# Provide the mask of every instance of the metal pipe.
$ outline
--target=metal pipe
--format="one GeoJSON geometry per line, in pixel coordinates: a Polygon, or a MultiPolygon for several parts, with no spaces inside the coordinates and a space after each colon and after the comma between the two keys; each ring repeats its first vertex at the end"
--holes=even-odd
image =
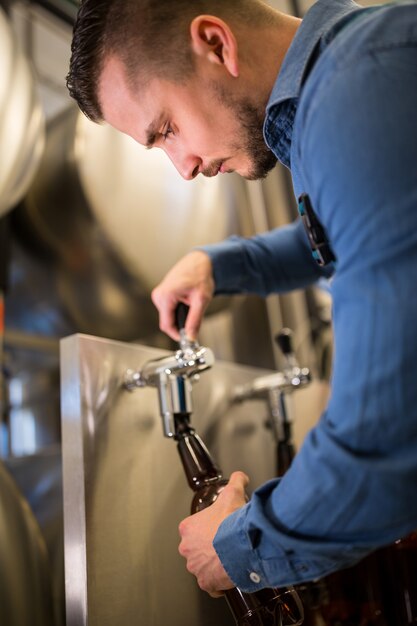
{"type": "Polygon", "coordinates": [[[290,3],[293,15],[296,17],[302,17],[302,12],[299,0],[290,0],[290,3]]]}
{"type": "Polygon", "coordinates": [[[59,19],[72,26],[74,25],[79,6],[79,2],[68,0],[31,0],[32,4],[40,6],[59,19]]]}

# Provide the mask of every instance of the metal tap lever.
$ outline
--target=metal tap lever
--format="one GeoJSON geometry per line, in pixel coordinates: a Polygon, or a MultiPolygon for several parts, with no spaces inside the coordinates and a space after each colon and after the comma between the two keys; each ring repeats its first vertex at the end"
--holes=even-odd
{"type": "Polygon", "coordinates": [[[287,446],[291,453],[291,422],[289,402],[288,396],[296,390],[309,384],[311,380],[311,375],[308,368],[300,368],[293,351],[292,342],[292,332],[288,329],[283,329],[275,338],[285,357],[285,362],[283,370],[269,375],[259,377],[247,384],[235,387],[232,400],[240,402],[253,399],[262,399],[268,402],[270,416],[269,423],[282,456],[283,450],[287,446]]]}
{"type": "Polygon", "coordinates": [[[198,346],[197,342],[189,340],[186,334],[185,329],[185,325],[189,310],[189,306],[184,303],[180,302],[177,306],[175,312],[175,319],[176,325],[179,331],[180,339],[179,341],[180,347],[183,351],[192,350],[198,346]]]}
{"type": "Polygon", "coordinates": [[[188,316],[189,308],[185,303],[180,302],[177,306],[176,310],[175,311],[175,317],[176,325],[179,331],[184,331],[187,317],[188,316]]]}
{"type": "Polygon", "coordinates": [[[288,329],[283,329],[275,338],[285,357],[286,362],[283,371],[278,372],[264,376],[258,377],[249,383],[235,387],[233,395],[233,400],[240,401],[259,398],[268,399],[271,391],[276,391],[284,393],[291,393],[297,389],[310,383],[311,379],[311,375],[308,368],[300,368],[292,348],[292,332],[288,329]]]}
{"type": "Polygon", "coordinates": [[[284,328],[276,335],[275,340],[284,355],[287,356],[294,353],[293,346],[292,336],[292,332],[289,328],[284,328]]]}
{"type": "Polygon", "coordinates": [[[163,420],[163,428],[165,437],[174,437],[176,433],[175,415],[190,415],[192,411],[192,399],[191,392],[193,383],[197,378],[199,373],[208,369],[214,364],[214,355],[210,349],[199,345],[197,341],[189,341],[185,334],[184,328],[188,310],[185,304],[176,310],[176,318],[180,331],[180,347],[175,353],[164,357],[146,362],[140,370],[127,370],[124,377],[124,386],[132,392],[135,388],[150,386],[157,388],[161,415],[163,420]]]}

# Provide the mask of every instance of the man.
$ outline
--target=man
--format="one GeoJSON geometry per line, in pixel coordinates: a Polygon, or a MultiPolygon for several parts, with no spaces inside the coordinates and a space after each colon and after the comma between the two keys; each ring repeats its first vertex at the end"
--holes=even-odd
{"type": "Polygon", "coordinates": [[[417,4],[413,2],[363,9],[350,0],[317,0],[302,22],[268,7],[260,0],[83,0],[75,30],[68,86],[83,111],[96,122],[102,119],[144,145],[163,149],[185,179],[234,171],[250,179],[264,177],[278,159],[290,168],[303,219],[278,230],[246,240],[236,238],[191,253],[178,262],[152,294],[159,311],[161,328],[175,339],[174,310],[179,300],[191,305],[186,328],[191,338],[196,335],[206,306],[215,293],[254,292],[264,294],[308,286],[322,277],[331,277],[334,317],[335,353],[330,401],[317,426],[309,433],[288,474],[259,488],[247,505],[244,500],[245,475],[236,471],[214,506],[182,522],[180,551],[201,587],[213,595],[236,584],[249,593],[266,586],[281,586],[314,579],[351,564],[375,548],[402,537],[417,526],[417,386],[415,382],[415,356],[417,342],[417,4]],[[306,215],[323,227],[306,233],[306,215]]]}

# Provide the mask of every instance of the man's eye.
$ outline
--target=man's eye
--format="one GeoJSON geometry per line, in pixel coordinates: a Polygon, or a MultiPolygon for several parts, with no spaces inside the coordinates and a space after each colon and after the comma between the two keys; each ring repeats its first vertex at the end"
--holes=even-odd
{"type": "Polygon", "coordinates": [[[162,138],[165,140],[167,139],[169,135],[173,134],[174,131],[173,130],[170,126],[167,126],[161,133],[162,138]]]}

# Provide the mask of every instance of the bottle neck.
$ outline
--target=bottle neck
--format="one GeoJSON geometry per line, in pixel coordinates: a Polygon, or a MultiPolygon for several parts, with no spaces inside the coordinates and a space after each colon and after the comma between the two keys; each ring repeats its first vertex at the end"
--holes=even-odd
{"type": "Polygon", "coordinates": [[[190,487],[193,491],[197,491],[206,486],[217,482],[222,479],[222,472],[216,465],[207,448],[201,439],[190,425],[190,414],[181,414],[175,416],[176,431],[175,438],[177,442],[178,451],[181,459],[188,483],[190,487]]]}
{"type": "Polygon", "coordinates": [[[295,454],[294,445],[289,441],[284,442],[278,442],[276,454],[277,454],[277,476],[282,477],[287,471],[290,467],[294,458],[295,454]]]}

